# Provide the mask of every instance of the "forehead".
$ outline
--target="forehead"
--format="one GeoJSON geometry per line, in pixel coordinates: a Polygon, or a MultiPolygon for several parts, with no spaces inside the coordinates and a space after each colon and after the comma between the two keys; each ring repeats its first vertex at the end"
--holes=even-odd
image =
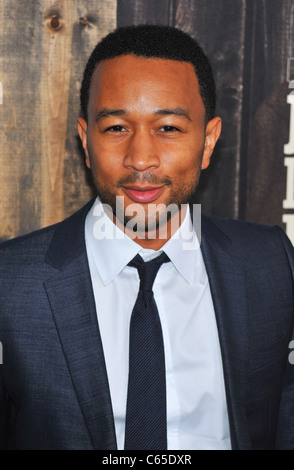
{"type": "Polygon", "coordinates": [[[89,108],[103,106],[112,107],[126,107],[136,104],[141,104],[148,108],[148,105],[157,107],[170,105],[175,106],[196,107],[204,113],[204,108],[200,94],[198,82],[193,66],[189,63],[166,59],[150,58],[143,58],[132,55],[126,55],[103,61],[98,64],[93,74],[90,87],[89,104],[89,108]]]}

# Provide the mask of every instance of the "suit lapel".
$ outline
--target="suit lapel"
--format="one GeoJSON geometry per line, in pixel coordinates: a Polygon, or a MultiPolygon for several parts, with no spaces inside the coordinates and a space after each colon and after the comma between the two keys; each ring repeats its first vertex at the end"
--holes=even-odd
{"type": "Polygon", "coordinates": [[[98,325],[95,305],[84,240],[84,219],[92,204],[88,204],[85,208],[58,226],[54,237],[47,253],[46,261],[58,269],[55,275],[45,282],[45,286],[55,322],[73,384],[93,445],[94,449],[116,449],[116,442],[112,409],[108,382],[101,340],[98,325]]]}
{"type": "Polygon", "coordinates": [[[234,246],[230,239],[207,217],[202,218],[202,231],[201,248],[209,279],[216,317],[222,354],[223,366],[231,433],[231,440],[233,449],[250,449],[251,447],[245,409],[246,397],[246,376],[248,364],[247,308],[246,303],[246,287],[243,260],[235,252],[234,246]]]}

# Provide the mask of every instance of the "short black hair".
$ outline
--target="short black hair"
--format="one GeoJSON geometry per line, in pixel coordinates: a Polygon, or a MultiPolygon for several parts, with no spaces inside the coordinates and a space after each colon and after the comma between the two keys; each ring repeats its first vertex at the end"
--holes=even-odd
{"type": "Polygon", "coordinates": [[[207,121],[213,118],[215,114],[216,99],[215,84],[212,68],[207,57],[197,42],[189,35],[174,27],[162,25],[133,25],[118,28],[103,38],[96,46],[90,56],[85,68],[80,93],[81,106],[84,117],[87,121],[87,110],[89,99],[89,94],[91,79],[94,71],[98,63],[104,60],[113,58],[124,55],[133,54],[138,57],[171,59],[192,64],[199,84],[201,97],[205,108],[207,121]]]}

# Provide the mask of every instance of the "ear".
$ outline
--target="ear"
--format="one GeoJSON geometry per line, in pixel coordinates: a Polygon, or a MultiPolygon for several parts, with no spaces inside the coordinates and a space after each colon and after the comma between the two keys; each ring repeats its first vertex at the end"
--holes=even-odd
{"type": "Polygon", "coordinates": [[[206,133],[204,149],[201,167],[201,169],[205,169],[209,166],[210,162],[210,159],[212,154],[221,132],[221,118],[219,117],[215,117],[208,122],[206,126],[206,133]]]}
{"type": "Polygon", "coordinates": [[[77,123],[78,121],[78,132],[85,152],[86,158],[86,164],[89,169],[90,167],[90,160],[88,152],[87,143],[87,122],[82,118],[78,118],[77,123]]]}

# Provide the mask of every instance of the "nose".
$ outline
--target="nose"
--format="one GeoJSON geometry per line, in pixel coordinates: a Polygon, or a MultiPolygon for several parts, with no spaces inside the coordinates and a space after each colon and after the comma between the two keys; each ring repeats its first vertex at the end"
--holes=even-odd
{"type": "Polygon", "coordinates": [[[134,169],[137,171],[144,171],[151,168],[155,168],[159,167],[160,163],[160,159],[156,149],[156,145],[155,138],[147,131],[142,130],[138,130],[129,138],[124,160],[124,167],[134,169]]]}

